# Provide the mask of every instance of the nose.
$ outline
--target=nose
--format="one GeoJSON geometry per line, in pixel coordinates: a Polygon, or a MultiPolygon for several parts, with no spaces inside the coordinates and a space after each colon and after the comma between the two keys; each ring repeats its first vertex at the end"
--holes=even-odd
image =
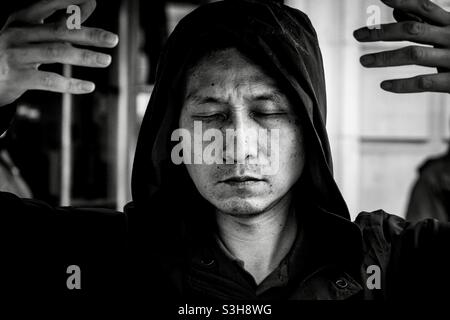
{"type": "Polygon", "coordinates": [[[224,163],[229,164],[246,164],[250,163],[257,158],[258,152],[258,125],[245,110],[238,110],[231,115],[229,124],[225,129],[225,144],[224,142],[225,149],[223,153],[224,157],[224,163]]]}

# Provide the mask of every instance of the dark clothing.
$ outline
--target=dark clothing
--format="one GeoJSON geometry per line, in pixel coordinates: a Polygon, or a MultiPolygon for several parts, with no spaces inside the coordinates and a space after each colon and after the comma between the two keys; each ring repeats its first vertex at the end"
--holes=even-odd
{"type": "Polygon", "coordinates": [[[1,271],[4,276],[0,290],[7,293],[8,297],[15,297],[15,293],[21,298],[29,295],[35,299],[48,295],[55,296],[86,296],[90,297],[111,296],[123,293],[125,286],[125,273],[127,249],[127,225],[126,216],[122,213],[101,209],[77,208],[54,208],[38,200],[22,199],[10,193],[0,192],[0,215],[1,271]],[[70,275],[66,271],[71,264],[79,267],[81,271],[81,290],[69,290],[65,282],[70,275]]]}
{"type": "MultiPolygon", "coordinates": [[[[138,243],[152,243],[161,239],[156,250],[164,263],[163,269],[175,287],[169,291],[182,297],[204,296],[203,292],[209,292],[206,296],[235,298],[256,297],[255,287],[245,273],[231,265],[234,275],[242,280],[237,283],[228,279],[221,273],[212,273],[216,269],[210,268],[207,273],[198,261],[208,261],[212,255],[210,245],[215,242],[214,208],[201,197],[183,167],[174,165],[170,156],[171,146],[170,135],[178,126],[185,73],[202,55],[217,47],[235,46],[278,81],[278,85],[289,98],[301,122],[305,144],[306,163],[303,175],[294,187],[295,208],[301,219],[311,223],[304,229],[323,230],[322,222],[318,225],[308,218],[318,212],[327,212],[322,220],[330,224],[330,229],[334,230],[334,224],[341,219],[349,223],[349,231],[341,231],[357,238],[349,240],[339,235],[337,240],[329,241],[337,245],[343,239],[358,247],[362,242],[357,226],[350,223],[347,206],[332,176],[331,154],[325,126],[326,116],[326,97],[322,58],[315,31],[306,15],[299,11],[286,6],[268,1],[224,1],[202,6],[195,10],[180,22],[170,37],[159,62],[155,86],[143,121],[138,140],[133,170],[132,186],[133,204],[128,207],[130,227],[144,228],[140,230],[130,229],[132,233],[144,237],[138,243]],[[145,225],[169,226],[155,229],[151,235],[146,234],[145,225]]],[[[289,287],[283,294],[285,298],[313,297],[315,293],[298,291],[299,279],[289,279],[289,287]]],[[[354,273],[353,278],[360,278],[360,266],[344,260],[345,264],[352,265],[353,270],[349,271],[342,266],[332,272],[341,275],[354,273]]],[[[301,276],[307,276],[312,269],[324,267],[314,258],[305,266],[299,265],[301,276]]],[[[302,254],[315,253],[318,242],[305,239],[310,245],[301,247],[302,254]]],[[[354,252],[349,257],[356,259],[358,253],[354,252]]],[[[325,232],[322,237],[330,239],[325,232]]],[[[329,254],[340,252],[335,250],[329,254]]]]}
{"type": "MultiPolygon", "coordinates": [[[[6,193],[0,193],[0,202],[2,206],[2,270],[6,276],[2,284],[2,290],[7,290],[9,294],[16,292],[22,298],[35,293],[74,296],[102,297],[106,295],[125,297],[156,298],[167,302],[178,301],[236,299],[384,299],[441,299],[449,297],[445,291],[450,283],[448,275],[449,225],[426,219],[415,226],[398,217],[381,212],[361,213],[355,223],[324,212],[318,212],[314,220],[304,224],[304,240],[292,250],[298,250],[292,265],[288,264],[288,282],[286,286],[274,287],[258,296],[248,276],[244,280],[233,274],[243,270],[228,269],[233,262],[222,253],[199,250],[185,266],[181,260],[178,268],[167,269],[166,260],[154,250],[167,239],[162,237],[157,244],[128,244],[126,238],[137,239],[135,235],[125,236],[126,221],[124,214],[95,209],[55,209],[35,200],[25,200],[6,193]],[[67,266],[76,264],[89,274],[88,280],[83,278],[81,292],[69,291],[66,286],[67,266]],[[367,270],[368,265],[378,265],[381,269],[381,289],[368,290],[366,283],[368,277],[367,270]],[[317,229],[307,228],[312,222],[317,229]],[[138,246],[146,251],[136,250],[138,246]]],[[[129,206],[128,212],[131,217],[135,211],[129,206]]],[[[153,225],[149,233],[156,231],[153,225]]]]}
{"type": "Polygon", "coordinates": [[[211,264],[217,263],[218,268],[217,272],[221,277],[229,279],[234,279],[246,292],[247,299],[278,300],[282,300],[287,298],[290,290],[289,285],[295,282],[295,280],[301,277],[301,272],[304,268],[305,257],[303,248],[307,248],[304,242],[304,233],[302,229],[303,224],[299,220],[298,225],[298,229],[295,240],[288,254],[283,258],[278,267],[274,270],[258,285],[256,283],[253,277],[243,268],[244,262],[233,256],[224,245],[217,235],[217,245],[212,246],[213,257],[210,261],[211,264]]]}
{"type": "Polygon", "coordinates": [[[419,176],[412,190],[407,210],[406,219],[413,221],[417,221],[428,218],[433,218],[442,221],[450,221],[450,151],[442,156],[430,159],[420,166],[419,171],[419,176]]]}
{"type": "MultiPolygon", "coordinates": [[[[155,86],[140,131],[133,170],[132,188],[133,202],[125,206],[125,214],[100,212],[95,210],[55,209],[38,202],[20,199],[9,194],[0,194],[2,216],[12,220],[10,226],[17,228],[26,254],[35,246],[49,252],[61,246],[52,234],[68,233],[75,252],[83,253],[88,265],[94,267],[99,263],[97,245],[104,245],[107,259],[113,258],[126,263],[127,272],[117,272],[114,279],[124,278],[129,287],[122,292],[126,296],[140,296],[182,302],[196,300],[240,299],[338,299],[442,298],[435,289],[450,285],[448,256],[450,243],[449,225],[428,220],[414,226],[400,218],[380,211],[360,214],[355,222],[351,222],[346,204],[333,178],[331,155],[325,126],[326,112],[326,96],[322,61],[315,31],[306,15],[297,10],[269,1],[242,0],[218,2],[200,7],[182,20],[170,37],[159,62],[155,86]],[[295,210],[301,225],[295,245],[276,271],[257,287],[252,278],[216,245],[214,208],[200,196],[183,166],[175,166],[171,160],[171,134],[177,126],[181,105],[182,80],[187,67],[200,55],[221,41],[234,45],[273,75],[292,100],[303,126],[306,160],[305,170],[294,188],[295,210]],[[380,268],[380,289],[370,289],[368,267],[374,265],[380,268]],[[127,256],[120,255],[123,242],[121,235],[127,221],[127,256]],[[32,237],[20,230],[24,225],[33,230],[32,237]],[[99,237],[98,230],[108,235],[99,237]],[[78,222],[75,229],[72,220],[78,222]]],[[[72,258],[69,251],[59,262],[63,264],[72,258]]],[[[89,277],[89,285],[102,284],[94,277],[89,277]]]]}
{"type": "MultiPolygon", "coordinates": [[[[361,300],[420,299],[428,300],[443,299],[449,296],[446,290],[450,282],[447,270],[450,266],[448,255],[450,240],[450,225],[446,223],[439,223],[435,220],[426,220],[414,225],[399,217],[381,211],[360,213],[354,223],[318,208],[305,212],[302,240],[292,249],[299,251],[291,254],[295,259],[286,258],[293,264],[288,266],[288,282],[285,286],[273,287],[258,296],[258,290],[250,276],[222,252],[217,249],[214,239],[200,244],[177,255],[172,252],[161,252],[152,256],[159,259],[160,265],[154,265],[155,261],[144,258],[146,245],[142,246],[142,253],[137,256],[139,262],[135,265],[144,268],[135,275],[145,274],[145,270],[159,268],[157,272],[158,277],[149,277],[153,288],[160,288],[160,298],[166,301],[184,302],[189,301],[245,300],[286,300],[340,300],[344,299],[361,300]],[[380,289],[371,289],[366,284],[373,273],[368,266],[378,266],[380,270],[380,289]],[[178,258],[175,265],[170,259],[178,258]]],[[[159,239],[158,248],[170,239],[168,235],[159,239]]],[[[130,221],[136,212],[132,206],[128,206],[130,221]]]]}

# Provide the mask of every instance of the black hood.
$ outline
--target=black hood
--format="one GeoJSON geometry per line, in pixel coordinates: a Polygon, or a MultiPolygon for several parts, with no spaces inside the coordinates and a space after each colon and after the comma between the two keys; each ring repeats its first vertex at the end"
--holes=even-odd
{"type": "Polygon", "coordinates": [[[297,188],[295,198],[301,206],[302,201],[312,201],[315,206],[347,220],[350,218],[346,204],[333,178],[331,153],[325,125],[326,121],[326,95],[323,64],[316,33],[308,17],[300,11],[281,4],[269,1],[242,0],[238,1],[227,0],[202,6],[192,12],[181,21],[169,38],[158,64],[155,86],[143,120],[138,140],[133,169],[132,186],[133,206],[138,209],[140,216],[134,218],[150,221],[157,226],[171,224],[170,232],[164,227],[165,235],[172,240],[182,240],[186,233],[193,232],[189,227],[201,228],[212,215],[203,215],[212,208],[197,192],[184,167],[172,163],[170,155],[173,144],[170,140],[173,130],[177,128],[181,106],[180,99],[180,80],[190,61],[200,46],[206,47],[219,39],[231,40],[237,47],[256,57],[268,68],[278,73],[284,85],[296,101],[295,106],[303,122],[306,145],[306,166],[302,178],[303,188],[297,188]]]}

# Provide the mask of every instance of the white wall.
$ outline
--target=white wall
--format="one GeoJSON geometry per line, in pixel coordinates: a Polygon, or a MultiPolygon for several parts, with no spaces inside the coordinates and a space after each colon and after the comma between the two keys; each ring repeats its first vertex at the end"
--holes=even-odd
{"type": "Polygon", "coordinates": [[[365,25],[369,17],[366,9],[371,5],[379,6],[381,14],[381,23],[393,22],[391,10],[377,0],[287,0],[286,4],[300,9],[308,15],[316,29],[323,53],[328,94],[328,121],[327,126],[333,150],[336,180],[348,204],[353,217],[361,210],[373,210],[381,208],[391,213],[404,216],[409,195],[409,190],[415,178],[417,166],[427,157],[446,150],[444,139],[448,134],[448,95],[423,93],[419,94],[397,95],[386,92],[379,88],[379,84],[383,79],[407,77],[424,72],[433,73],[433,69],[414,67],[404,67],[376,69],[363,69],[359,63],[359,56],[364,53],[395,49],[407,44],[395,43],[380,43],[361,45],[352,38],[353,30],[365,25]]]}

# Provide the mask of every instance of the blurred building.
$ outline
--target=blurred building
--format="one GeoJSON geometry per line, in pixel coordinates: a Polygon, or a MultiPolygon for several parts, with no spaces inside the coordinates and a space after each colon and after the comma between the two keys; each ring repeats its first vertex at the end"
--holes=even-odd
{"type": "MultiPolygon", "coordinates": [[[[353,215],[362,210],[373,210],[381,208],[391,213],[404,216],[408,200],[409,190],[416,177],[416,169],[423,160],[431,155],[440,153],[446,149],[449,136],[448,123],[450,112],[448,95],[427,93],[400,95],[385,92],[379,88],[379,84],[383,79],[404,78],[424,73],[434,73],[434,69],[415,66],[411,66],[364,70],[357,61],[362,54],[384,50],[390,50],[408,45],[408,43],[380,43],[360,44],[353,39],[352,31],[372,21],[374,5],[380,9],[381,23],[393,22],[392,10],[376,0],[323,0],[319,1],[305,0],[287,2],[306,11],[317,29],[324,57],[328,92],[329,115],[328,122],[328,130],[333,149],[336,177],[353,215]]],[[[448,9],[450,1],[435,1],[448,9]]]]}

